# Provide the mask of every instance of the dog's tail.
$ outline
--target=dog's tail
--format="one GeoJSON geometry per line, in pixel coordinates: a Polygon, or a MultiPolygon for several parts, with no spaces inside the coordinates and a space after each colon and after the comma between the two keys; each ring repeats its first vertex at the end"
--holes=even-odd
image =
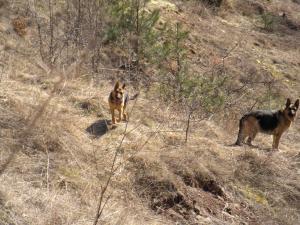
{"type": "Polygon", "coordinates": [[[137,93],[131,97],[130,98],[128,93],[126,93],[125,101],[125,105],[127,105],[127,104],[130,100],[134,100],[138,97],[139,93],[137,93]]]}
{"type": "Polygon", "coordinates": [[[240,146],[242,143],[243,136],[244,122],[247,117],[247,115],[245,115],[240,119],[239,124],[239,130],[237,140],[234,145],[236,145],[240,146]]]}
{"type": "Polygon", "coordinates": [[[129,100],[135,100],[139,95],[139,93],[136,93],[136,94],[130,97],[129,96],[129,100]]]}

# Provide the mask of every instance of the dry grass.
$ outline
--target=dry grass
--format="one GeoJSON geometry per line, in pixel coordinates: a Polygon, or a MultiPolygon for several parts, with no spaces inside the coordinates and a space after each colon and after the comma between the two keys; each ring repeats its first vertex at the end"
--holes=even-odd
{"type": "MultiPolygon", "coordinates": [[[[134,106],[131,101],[129,108],[131,112],[126,135],[116,161],[116,169],[106,196],[112,195],[100,219],[101,224],[162,224],[173,224],[177,222],[183,224],[295,224],[299,221],[300,181],[297,175],[299,168],[299,119],[283,137],[280,146],[281,152],[270,152],[271,140],[269,136],[259,135],[255,141],[259,148],[228,146],[235,141],[237,129],[237,118],[256,94],[263,94],[263,85],[249,86],[249,94],[240,100],[241,105],[229,109],[230,120],[226,115],[203,121],[193,121],[189,142],[183,144],[185,123],[180,113],[173,111],[171,106],[165,106],[149,93],[142,93],[134,106]]],[[[109,81],[96,79],[83,69],[59,83],[59,73],[47,73],[47,67],[35,58],[38,50],[32,47],[31,40],[18,39],[2,30],[1,45],[5,45],[7,40],[11,40],[13,47],[1,52],[0,61],[0,113],[0,224],[85,224],[92,224],[101,187],[110,175],[109,170],[115,151],[123,136],[125,124],[120,124],[115,130],[105,126],[110,117],[107,104],[107,96],[113,86],[109,81]]],[[[207,9],[205,16],[197,14],[203,10],[183,5],[179,18],[191,32],[188,48],[192,50],[189,56],[194,72],[203,72],[224,56],[224,50],[231,47],[233,41],[239,41],[241,36],[246,36],[241,45],[227,61],[228,73],[233,75],[239,85],[251,75],[257,80],[278,75],[282,79],[276,88],[283,95],[299,96],[299,54],[296,50],[300,40],[297,32],[283,36],[264,33],[246,18],[236,12],[228,15],[223,10],[222,19],[207,9]]],[[[174,17],[178,12],[166,9],[165,19],[174,17]]],[[[255,16],[258,10],[247,10],[247,17],[255,16]]],[[[232,3],[233,9],[238,11],[241,6],[232,3]]],[[[289,2],[285,7],[296,4],[289,2]]],[[[274,9],[275,3],[267,9],[274,9]]],[[[296,21],[294,13],[291,18],[296,21]]]]}

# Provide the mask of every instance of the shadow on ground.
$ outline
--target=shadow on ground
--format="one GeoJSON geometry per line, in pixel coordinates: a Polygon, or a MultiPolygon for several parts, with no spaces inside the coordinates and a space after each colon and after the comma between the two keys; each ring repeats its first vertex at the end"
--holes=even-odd
{"type": "Polygon", "coordinates": [[[109,126],[111,126],[111,121],[109,120],[105,120],[105,119],[103,120],[99,120],[93,123],[88,127],[87,126],[86,131],[90,134],[94,136],[94,138],[99,138],[105,134],[109,131],[109,126]]]}

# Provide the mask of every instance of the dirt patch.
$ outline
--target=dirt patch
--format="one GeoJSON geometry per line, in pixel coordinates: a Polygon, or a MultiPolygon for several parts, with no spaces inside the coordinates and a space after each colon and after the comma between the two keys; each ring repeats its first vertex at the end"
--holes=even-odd
{"type": "Polygon", "coordinates": [[[141,196],[144,197],[150,198],[150,206],[153,210],[157,211],[164,210],[175,207],[182,208],[182,207],[187,209],[188,210],[192,209],[191,208],[191,207],[186,201],[183,194],[179,192],[175,185],[169,180],[158,180],[158,178],[154,176],[150,176],[146,177],[147,176],[137,179],[136,181],[137,185],[142,187],[145,188],[143,192],[141,192],[141,196]]]}
{"type": "MultiPolygon", "coordinates": [[[[163,161],[151,161],[145,158],[135,157],[132,161],[136,171],[134,178],[134,188],[139,197],[148,201],[149,207],[157,213],[161,213],[176,221],[180,221],[184,224],[199,224],[199,218],[202,216],[212,215],[218,217],[223,217],[222,212],[226,204],[227,198],[223,189],[213,176],[205,170],[201,171],[202,166],[198,171],[190,169],[187,165],[178,164],[178,161],[173,165],[174,159],[166,160],[167,165],[165,165],[163,161]]],[[[191,162],[190,167],[194,166],[191,162]]],[[[231,209],[227,209],[229,210],[235,211],[231,209]]]]}
{"type": "Polygon", "coordinates": [[[219,183],[211,172],[196,160],[186,159],[185,160],[181,159],[181,163],[179,164],[178,165],[178,160],[174,158],[170,158],[166,160],[166,161],[171,171],[172,171],[188,186],[199,189],[202,191],[208,192],[214,195],[215,196],[223,197],[225,198],[226,196],[222,188],[219,183]]]}
{"type": "Polygon", "coordinates": [[[176,171],[177,175],[179,175],[181,177],[185,184],[191,187],[199,188],[203,190],[204,191],[209,192],[214,195],[218,196],[225,197],[225,194],[220,186],[216,180],[208,175],[200,171],[193,172],[189,172],[185,170],[181,171],[176,171]]]}
{"type": "MultiPolygon", "coordinates": [[[[246,221],[250,224],[259,224],[255,218],[251,216],[248,208],[245,208],[242,202],[233,202],[232,196],[227,197],[223,188],[211,172],[196,160],[190,159],[186,161],[181,158],[181,162],[169,156],[165,158],[155,161],[147,158],[137,157],[130,159],[135,171],[134,178],[134,188],[139,197],[148,202],[150,208],[156,212],[164,215],[173,220],[182,224],[202,224],[201,217],[217,218],[232,224],[232,219],[234,216],[238,220],[246,221]]],[[[218,224],[217,220],[210,224],[218,224]]]]}
{"type": "Polygon", "coordinates": [[[163,213],[177,221],[191,220],[191,218],[200,213],[199,209],[195,208],[192,202],[186,194],[182,191],[180,186],[174,177],[167,176],[168,171],[164,171],[160,164],[156,162],[148,162],[141,158],[136,158],[132,159],[136,172],[134,178],[134,188],[136,192],[140,198],[147,199],[149,203],[149,207],[153,210],[158,213],[163,213]]]}
{"type": "Polygon", "coordinates": [[[98,117],[102,117],[103,115],[103,110],[99,104],[99,103],[97,98],[83,99],[76,97],[72,97],[74,96],[70,97],[70,101],[75,107],[80,109],[86,114],[97,114],[98,117]]]}

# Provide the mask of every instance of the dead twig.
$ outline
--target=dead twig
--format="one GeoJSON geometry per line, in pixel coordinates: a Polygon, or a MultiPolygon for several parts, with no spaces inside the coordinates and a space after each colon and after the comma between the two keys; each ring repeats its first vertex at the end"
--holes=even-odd
{"type": "MultiPolygon", "coordinates": [[[[116,170],[115,167],[119,153],[120,151],[126,136],[127,136],[127,132],[129,120],[126,123],[122,138],[119,144],[115,150],[114,155],[109,172],[109,175],[103,187],[101,187],[101,191],[100,194],[96,211],[96,214],[94,220],[93,225],[97,225],[100,218],[106,205],[106,204],[110,198],[110,196],[107,197],[105,201],[106,202],[103,202],[107,191],[112,179],[115,174],[116,170]]],[[[137,100],[137,97],[134,102],[133,106],[129,114],[132,112],[136,104],[137,100]]]]}

